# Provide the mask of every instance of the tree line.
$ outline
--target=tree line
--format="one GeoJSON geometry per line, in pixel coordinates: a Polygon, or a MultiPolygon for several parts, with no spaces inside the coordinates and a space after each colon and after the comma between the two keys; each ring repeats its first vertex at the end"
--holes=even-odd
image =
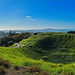
{"type": "Polygon", "coordinates": [[[30,37],[30,33],[28,32],[23,33],[13,34],[10,30],[10,32],[7,37],[1,38],[0,39],[0,46],[2,46],[6,47],[12,45],[17,42],[19,42],[23,39],[25,39],[29,37],[30,37]]]}

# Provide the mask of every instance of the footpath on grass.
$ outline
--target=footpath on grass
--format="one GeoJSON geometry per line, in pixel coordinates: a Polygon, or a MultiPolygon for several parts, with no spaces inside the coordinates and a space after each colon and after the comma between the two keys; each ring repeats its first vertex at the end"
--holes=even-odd
{"type": "Polygon", "coordinates": [[[17,46],[13,46],[13,48],[21,47],[25,47],[29,45],[30,44],[31,44],[36,41],[42,39],[44,37],[41,37],[33,41],[28,43],[29,44],[23,45],[18,44],[20,43],[16,43],[17,46]]]}

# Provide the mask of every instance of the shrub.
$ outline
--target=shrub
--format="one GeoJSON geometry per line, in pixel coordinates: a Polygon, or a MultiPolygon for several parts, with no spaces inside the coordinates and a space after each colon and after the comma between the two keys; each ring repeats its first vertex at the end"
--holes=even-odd
{"type": "Polygon", "coordinates": [[[19,70],[21,68],[19,66],[15,65],[14,68],[15,70],[19,70]]]}
{"type": "Polygon", "coordinates": [[[15,42],[18,42],[22,40],[23,38],[22,33],[20,33],[11,37],[13,38],[15,42]]]}
{"type": "Polygon", "coordinates": [[[14,44],[14,42],[12,40],[8,42],[8,44],[9,46],[14,44]]]}
{"type": "Polygon", "coordinates": [[[40,67],[35,65],[36,66],[31,66],[26,69],[26,71],[31,73],[36,72],[41,72],[41,71],[40,67]]]}
{"type": "Polygon", "coordinates": [[[75,34],[75,31],[68,31],[67,33],[75,34]]]}
{"type": "Polygon", "coordinates": [[[34,35],[37,35],[39,33],[34,33],[34,35]]]}
{"type": "Polygon", "coordinates": [[[5,75],[5,70],[3,66],[0,66],[0,75],[5,75]]]}
{"type": "Polygon", "coordinates": [[[6,68],[12,67],[11,66],[11,64],[4,60],[0,58],[0,65],[5,67],[6,68]]]}
{"type": "Polygon", "coordinates": [[[45,72],[41,72],[37,75],[49,75],[49,72],[43,71],[45,72]]]}

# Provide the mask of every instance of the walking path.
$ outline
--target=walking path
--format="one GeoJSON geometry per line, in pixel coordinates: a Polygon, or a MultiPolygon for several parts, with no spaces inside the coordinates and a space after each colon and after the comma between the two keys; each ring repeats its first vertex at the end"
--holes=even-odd
{"type": "Polygon", "coordinates": [[[14,46],[14,48],[20,47],[24,47],[28,46],[28,45],[33,43],[34,42],[43,38],[44,37],[41,37],[33,41],[28,43],[29,44],[23,45],[18,44],[20,43],[16,43],[17,46],[14,46]]]}

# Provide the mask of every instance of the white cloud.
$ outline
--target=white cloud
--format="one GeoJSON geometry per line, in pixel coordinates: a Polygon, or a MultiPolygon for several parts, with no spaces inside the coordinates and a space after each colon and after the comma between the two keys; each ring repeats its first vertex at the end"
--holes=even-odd
{"type": "Polygon", "coordinates": [[[35,21],[35,19],[30,19],[31,21],[35,21]]]}
{"type": "Polygon", "coordinates": [[[32,16],[26,16],[26,18],[30,18],[32,16]]]}
{"type": "Polygon", "coordinates": [[[32,21],[34,21],[36,20],[31,17],[31,16],[27,16],[25,17],[32,21]]]}

